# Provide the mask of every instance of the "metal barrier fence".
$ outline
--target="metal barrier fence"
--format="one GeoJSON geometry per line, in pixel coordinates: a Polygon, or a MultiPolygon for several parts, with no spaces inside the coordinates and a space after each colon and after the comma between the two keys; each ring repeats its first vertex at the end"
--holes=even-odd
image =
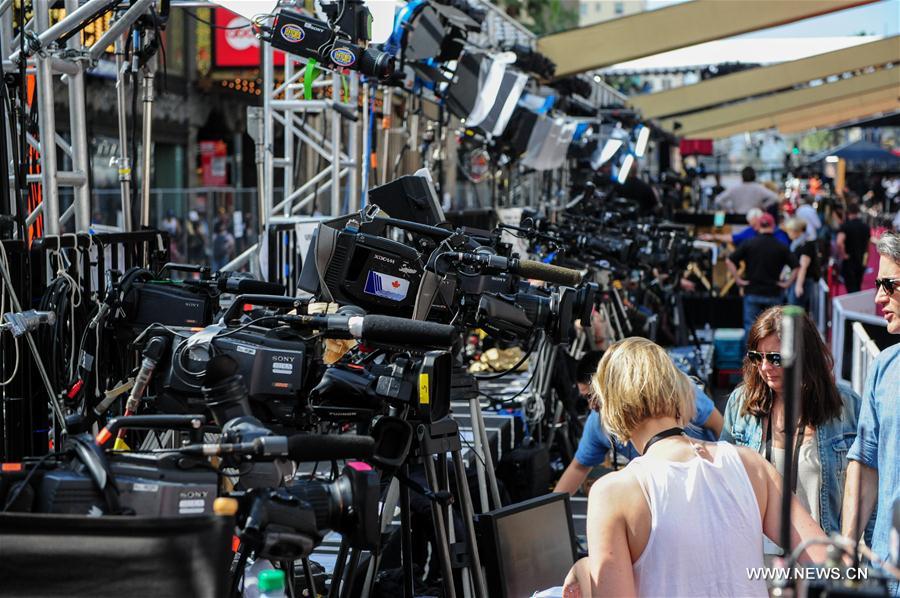
{"type": "Polygon", "coordinates": [[[869,369],[874,360],[877,358],[881,351],[874,341],[870,338],[862,324],[856,321],[852,326],[851,384],[854,391],[861,395],[867,378],[869,369]]]}

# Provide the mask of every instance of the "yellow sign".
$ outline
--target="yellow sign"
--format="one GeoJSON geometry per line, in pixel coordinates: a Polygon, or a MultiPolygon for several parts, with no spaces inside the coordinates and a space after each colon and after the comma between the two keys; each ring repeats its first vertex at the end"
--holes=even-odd
{"type": "Polygon", "coordinates": [[[426,373],[421,373],[419,376],[419,396],[420,404],[429,404],[430,400],[429,393],[429,375],[426,373]]]}

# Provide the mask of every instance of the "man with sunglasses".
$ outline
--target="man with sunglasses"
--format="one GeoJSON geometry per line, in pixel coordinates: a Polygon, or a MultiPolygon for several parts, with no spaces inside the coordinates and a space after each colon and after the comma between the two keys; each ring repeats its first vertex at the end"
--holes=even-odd
{"type": "MultiPolygon", "coordinates": [[[[857,540],[862,532],[860,522],[867,521],[874,509],[876,515],[871,548],[882,560],[889,557],[889,543],[893,505],[900,499],[900,342],[883,350],[874,362],[865,384],[856,439],[848,453],[849,464],[847,472],[842,515],[842,535],[857,540]]],[[[877,243],[880,262],[876,287],[876,304],[881,308],[890,334],[900,334],[900,233],[886,232],[877,243]]],[[[900,596],[900,586],[895,582],[892,587],[894,596],[900,596]]]]}

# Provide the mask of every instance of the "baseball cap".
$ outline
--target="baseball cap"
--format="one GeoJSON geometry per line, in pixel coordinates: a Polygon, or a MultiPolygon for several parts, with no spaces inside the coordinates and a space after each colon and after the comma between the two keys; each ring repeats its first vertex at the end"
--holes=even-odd
{"type": "Polygon", "coordinates": [[[775,223],[774,217],[771,214],[765,213],[759,218],[759,226],[762,228],[770,228],[774,227],[775,223]]]}

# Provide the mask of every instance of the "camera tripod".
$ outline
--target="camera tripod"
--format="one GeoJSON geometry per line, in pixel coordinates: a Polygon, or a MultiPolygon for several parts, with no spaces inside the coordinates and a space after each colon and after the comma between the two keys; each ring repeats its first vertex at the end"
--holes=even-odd
{"type": "MultiPolygon", "coordinates": [[[[436,551],[441,570],[445,598],[455,598],[457,594],[454,582],[454,568],[462,572],[462,595],[468,597],[487,598],[486,584],[477,545],[473,520],[474,514],[465,468],[462,457],[458,423],[448,416],[434,423],[417,423],[409,455],[393,478],[383,505],[381,520],[382,534],[389,528],[398,503],[400,508],[401,536],[401,557],[403,569],[403,598],[411,598],[415,595],[410,497],[410,487],[429,498],[434,528],[436,551]],[[463,522],[464,542],[456,542],[453,521],[452,504],[454,497],[458,502],[463,522]],[[423,464],[428,487],[422,488],[409,478],[410,464],[423,464]],[[451,460],[456,483],[456,498],[451,494],[449,467],[451,460]]],[[[361,596],[369,596],[373,588],[374,579],[380,565],[381,554],[371,558],[361,596]]],[[[346,585],[344,594],[352,587],[351,583],[346,585]]],[[[335,580],[339,572],[336,568],[335,580]]]]}

